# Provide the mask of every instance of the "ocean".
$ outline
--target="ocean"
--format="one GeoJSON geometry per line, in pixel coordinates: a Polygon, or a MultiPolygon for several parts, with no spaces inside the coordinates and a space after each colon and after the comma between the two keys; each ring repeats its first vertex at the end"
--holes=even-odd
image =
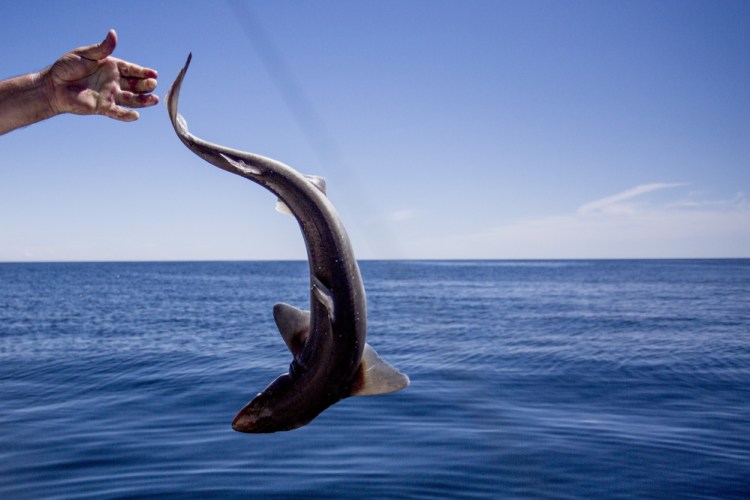
{"type": "Polygon", "coordinates": [[[61,263],[0,264],[0,498],[440,498],[750,498],[750,260],[687,260],[581,261],[363,261],[361,267],[368,298],[368,341],[380,355],[411,377],[411,386],[395,394],[345,399],[299,430],[265,435],[240,434],[230,428],[235,413],[278,375],[286,371],[291,358],[273,323],[272,304],[281,301],[308,308],[307,262],[61,263]]]}

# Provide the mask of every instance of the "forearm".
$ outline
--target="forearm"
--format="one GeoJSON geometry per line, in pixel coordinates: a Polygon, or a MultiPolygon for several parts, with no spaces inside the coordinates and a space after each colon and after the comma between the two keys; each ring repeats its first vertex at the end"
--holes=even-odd
{"type": "Polygon", "coordinates": [[[25,75],[0,81],[0,135],[21,127],[35,123],[51,117],[56,114],[51,108],[43,77],[43,72],[25,75]]]}

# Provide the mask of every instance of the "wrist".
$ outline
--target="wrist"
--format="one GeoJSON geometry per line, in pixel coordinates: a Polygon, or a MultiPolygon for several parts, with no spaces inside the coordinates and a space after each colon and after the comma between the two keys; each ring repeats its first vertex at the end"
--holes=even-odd
{"type": "Polygon", "coordinates": [[[30,74],[32,91],[34,95],[39,107],[37,111],[41,114],[40,119],[46,119],[63,113],[56,104],[56,96],[54,83],[51,77],[50,72],[51,67],[47,67],[39,72],[30,74]]]}
{"type": "Polygon", "coordinates": [[[44,71],[37,73],[28,74],[0,81],[0,134],[35,123],[58,114],[50,104],[51,100],[46,89],[47,85],[45,82],[44,71]]]}

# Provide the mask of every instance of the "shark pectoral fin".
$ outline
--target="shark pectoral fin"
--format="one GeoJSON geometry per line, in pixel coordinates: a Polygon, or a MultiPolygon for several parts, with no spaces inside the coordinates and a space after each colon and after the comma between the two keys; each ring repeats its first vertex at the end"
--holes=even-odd
{"type": "Polygon", "coordinates": [[[290,350],[295,357],[301,352],[306,342],[309,333],[310,317],[310,312],[301,310],[293,306],[283,303],[276,303],[273,308],[274,320],[281,335],[290,350]]]}
{"type": "Polygon", "coordinates": [[[381,358],[369,344],[365,344],[365,346],[359,370],[351,395],[354,396],[363,396],[383,394],[397,391],[404,388],[409,385],[410,381],[408,377],[386,361],[381,358]]]}
{"type": "MultiPolygon", "coordinates": [[[[323,193],[323,195],[327,196],[326,187],[326,181],[324,177],[312,175],[305,175],[304,177],[319,190],[323,193]]],[[[294,215],[287,205],[282,199],[278,198],[275,207],[276,211],[282,214],[287,215],[293,216],[294,215]]]]}

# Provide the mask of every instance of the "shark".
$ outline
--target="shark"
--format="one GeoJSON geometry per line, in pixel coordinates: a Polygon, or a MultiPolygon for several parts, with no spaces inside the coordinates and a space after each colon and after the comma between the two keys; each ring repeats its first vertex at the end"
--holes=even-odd
{"type": "Polygon", "coordinates": [[[214,144],[190,134],[185,118],[177,111],[181,87],[192,58],[192,52],[170,88],[167,98],[168,113],[177,136],[188,149],[212,165],[245,178],[265,188],[278,197],[277,210],[291,214],[296,218],[304,239],[309,263],[310,285],[310,308],[306,311],[285,303],[277,303],[273,308],[274,322],[293,357],[287,372],[279,376],[240,410],[232,422],[233,430],[248,433],[268,433],[295,429],[307,424],[333,404],[348,397],[384,394],[400,390],[409,385],[409,378],[378,355],[366,341],[367,317],[367,303],[361,274],[348,236],[341,219],[327,196],[325,180],[321,177],[304,175],[279,161],[256,154],[214,144]]]}

